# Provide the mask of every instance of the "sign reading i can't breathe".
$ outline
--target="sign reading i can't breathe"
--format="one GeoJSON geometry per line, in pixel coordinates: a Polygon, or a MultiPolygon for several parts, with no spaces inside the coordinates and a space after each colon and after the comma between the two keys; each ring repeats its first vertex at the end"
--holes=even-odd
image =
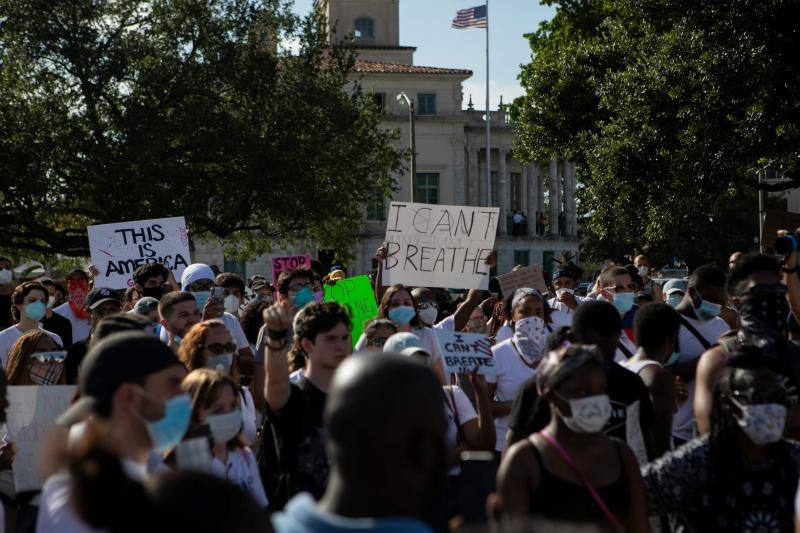
{"type": "Polygon", "coordinates": [[[115,223],[91,226],[87,227],[92,262],[100,272],[94,281],[95,286],[116,289],[128,288],[134,284],[132,276],[136,269],[147,263],[162,263],[173,272],[175,278],[179,280],[183,271],[190,263],[189,237],[184,217],[167,218],[115,223]]]}
{"type": "Polygon", "coordinates": [[[352,315],[352,335],[354,347],[362,333],[365,322],[376,317],[378,311],[376,302],[369,276],[363,275],[337,281],[334,285],[324,285],[325,295],[325,301],[334,301],[349,308],[352,315]]]}
{"type": "Polygon", "coordinates": [[[478,374],[496,376],[498,371],[495,365],[491,350],[491,344],[485,335],[468,333],[462,333],[436,329],[435,331],[440,347],[446,376],[452,373],[469,373],[476,369],[478,374]]]}
{"type": "Polygon", "coordinates": [[[401,202],[391,202],[385,238],[387,253],[382,276],[384,285],[402,284],[414,286],[473,289],[488,289],[489,267],[484,263],[494,248],[499,212],[499,208],[438,205],[401,202]]]}

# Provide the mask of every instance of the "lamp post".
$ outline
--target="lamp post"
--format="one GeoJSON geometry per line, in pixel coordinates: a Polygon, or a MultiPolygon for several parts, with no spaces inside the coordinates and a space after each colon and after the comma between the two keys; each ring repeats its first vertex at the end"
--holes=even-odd
{"type": "Polygon", "coordinates": [[[410,136],[410,140],[411,160],[410,164],[411,184],[411,202],[415,201],[416,181],[416,158],[415,135],[415,106],[414,101],[407,96],[405,92],[401,92],[397,97],[398,102],[404,102],[409,108],[410,136]]]}

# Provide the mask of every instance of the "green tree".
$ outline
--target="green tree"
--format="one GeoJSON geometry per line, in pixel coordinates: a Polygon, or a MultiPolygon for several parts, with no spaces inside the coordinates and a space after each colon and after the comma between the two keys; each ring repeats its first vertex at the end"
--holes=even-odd
{"type": "Polygon", "coordinates": [[[293,16],[286,0],[211,0],[203,3],[181,0],[0,0],[0,241],[4,248],[50,254],[87,255],[86,225],[183,214],[193,235],[225,238],[246,256],[304,235],[326,248],[347,249],[360,226],[362,206],[392,189],[390,173],[402,167],[402,154],[390,145],[395,134],[379,129],[380,112],[352,79],[354,60],[352,49],[329,49],[322,6],[304,19],[293,16]],[[295,55],[280,43],[299,41],[300,52],[295,55]]]}
{"type": "Polygon", "coordinates": [[[776,168],[792,181],[772,189],[800,187],[800,70],[795,55],[800,46],[800,3],[788,0],[577,0],[557,2],[557,15],[529,36],[534,57],[519,76],[527,92],[513,104],[512,116],[518,135],[517,156],[527,160],[566,156],[578,161],[582,185],[578,192],[583,247],[596,258],[636,250],[655,250],[665,257],[678,256],[695,265],[751,244],[756,231],[756,174],[759,169],[776,168]]]}

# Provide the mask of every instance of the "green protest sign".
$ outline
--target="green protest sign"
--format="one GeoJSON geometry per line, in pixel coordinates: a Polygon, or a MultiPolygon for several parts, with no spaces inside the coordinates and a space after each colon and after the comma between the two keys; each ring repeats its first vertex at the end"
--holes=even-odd
{"type": "Polygon", "coordinates": [[[354,346],[362,334],[365,322],[377,317],[377,306],[369,276],[363,275],[337,281],[335,285],[325,285],[325,302],[334,301],[349,308],[352,314],[353,325],[352,332],[354,346]]]}

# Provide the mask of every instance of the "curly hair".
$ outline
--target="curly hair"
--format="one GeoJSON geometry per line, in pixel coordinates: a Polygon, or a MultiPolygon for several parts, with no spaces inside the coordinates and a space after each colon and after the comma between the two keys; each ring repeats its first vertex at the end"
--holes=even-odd
{"type": "Polygon", "coordinates": [[[250,303],[246,306],[239,319],[240,324],[249,343],[255,345],[257,341],[258,335],[261,328],[264,324],[263,311],[271,305],[273,305],[263,300],[257,300],[250,303]]]}
{"type": "MultiPolygon", "coordinates": [[[[59,349],[62,348],[55,340],[42,330],[36,329],[23,334],[12,346],[9,352],[5,371],[9,385],[33,385],[29,378],[29,374],[31,363],[31,354],[35,353],[38,342],[44,338],[50,339],[59,349]]],[[[62,372],[61,376],[59,380],[59,384],[66,384],[66,373],[62,372]]]]}
{"type": "MultiPolygon", "coordinates": [[[[189,372],[205,368],[208,361],[204,353],[205,344],[208,333],[212,328],[224,328],[227,332],[227,327],[223,321],[218,319],[214,319],[201,322],[194,325],[182,340],[180,346],[178,354],[180,360],[189,372]]],[[[238,381],[238,371],[236,361],[235,355],[231,366],[230,375],[234,382],[238,381]]]]}

